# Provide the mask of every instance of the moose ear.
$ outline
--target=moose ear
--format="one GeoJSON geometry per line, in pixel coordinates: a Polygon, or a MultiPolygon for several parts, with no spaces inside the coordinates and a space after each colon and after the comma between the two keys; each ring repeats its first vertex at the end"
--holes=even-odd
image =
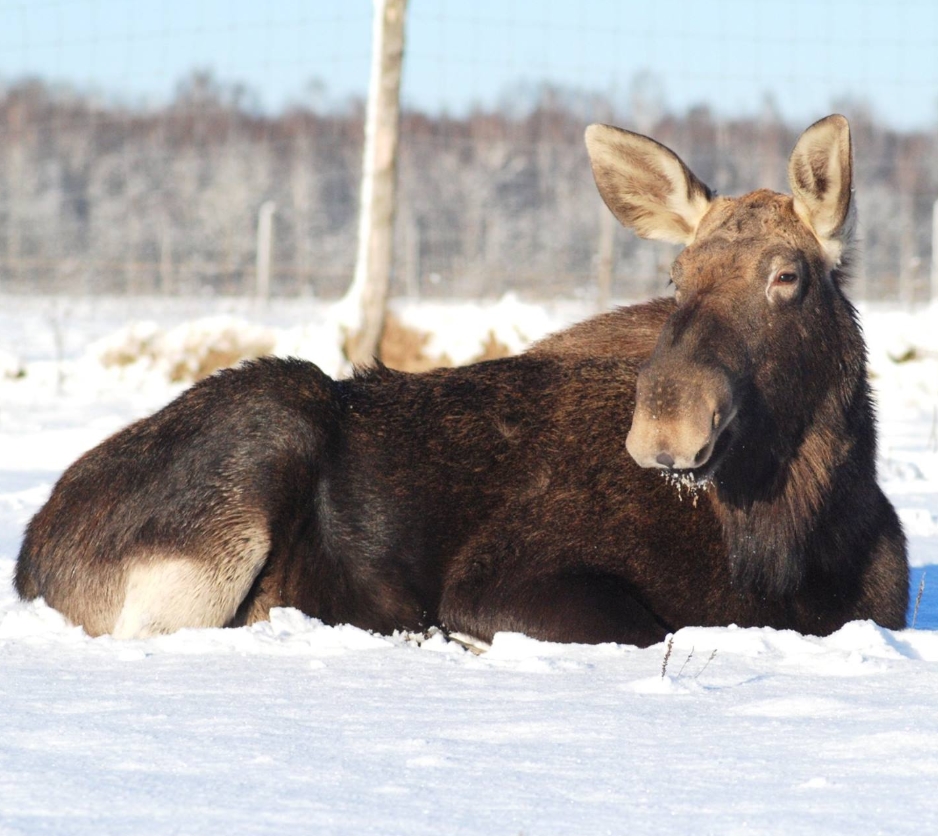
{"type": "Polygon", "coordinates": [[[841,115],[834,114],[814,123],[800,137],[790,157],[788,171],[789,181],[794,197],[794,208],[798,215],[814,232],[828,255],[835,263],[839,263],[846,248],[852,244],[855,216],[852,197],[852,154],[848,120],[841,115]]]}
{"type": "Polygon", "coordinates": [[[603,200],[618,220],[642,237],[686,245],[693,241],[700,222],[709,208],[712,196],[711,191],[666,147],[644,136],[607,125],[593,124],[587,128],[585,138],[594,177],[603,200]]]}

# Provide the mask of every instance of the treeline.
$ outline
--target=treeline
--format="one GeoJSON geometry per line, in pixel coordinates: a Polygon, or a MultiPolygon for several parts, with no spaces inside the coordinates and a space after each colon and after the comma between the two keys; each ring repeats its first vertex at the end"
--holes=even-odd
{"type": "MultiPolygon", "coordinates": [[[[260,114],[244,88],[222,84],[200,72],[181,83],[172,102],[158,110],[132,107],[28,80],[0,90],[0,291],[18,292],[135,293],[250,293],[255,276],[257,211],[266,200],[275,202],[272,283],[273,293],[336,296],[345,290],[353,271],[363,122],[361,102],[324,112],[300,107],[272,116],[260,114]]],[[[595,293],[603,212],[581,139],[586,122],[598,119],[639,127],[679,152],[699,176],[722,193],[739,193],[761,185],[785,190],[786,159],[803,125],[786,125],[770,108],[755,118],[719,119],[705,106],[684,113],[618,114],[600,98],[580,99],[545,87],[522,108],[509,106],[456,118],[408,112],[403,115],[395,279],[398,294],[481,296],[516,290],[533,295],[595,293]]],[[[872,296],[910,300],[928,297],[932,205],[938,194],[938,138],[935,133],[900,133],[876,122],[862,107],[847,108],[854,134],[858,198],[865,255],[860,291],[872,296]]],[[[667,253],[618,229],[613,240],[613,296],[641,296],[663,289],[667,253]]]]}

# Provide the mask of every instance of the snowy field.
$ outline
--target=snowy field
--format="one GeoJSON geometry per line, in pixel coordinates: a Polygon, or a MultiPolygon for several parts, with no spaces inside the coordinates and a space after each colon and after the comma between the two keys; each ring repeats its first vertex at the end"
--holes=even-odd
{"type": "MultiPolygon", "coordinates": [[[[341,371],[336,320],[329,306],[292,301],[260,310],[237,302],[28,299],[0,297],[0,834],[320,833],[324,834],[915,833],[938,833],[938,311],[862,310],[880,413],[880,479],[905,523],[913,569],[913,605],[923,572],[928,577],[915,629],[895,632],[857,621],[826,639],[764,629],[685,629],[676,634],[664,674],[665,647],[551,645],[504,633],[479,657],[441,638],[379,637],[350,627],[329,628],[292,610],[276,610],[271,621],[245,629],[192,631],[145,641],[90,639],[41,603],[19,603],[10,581],[24,526],[72,459],[129,421],[157,409],[183,388],[169,379],[213,342],[250,341],[315,360],[332,374],[341,371]],[[145,355],[138,363],[104,366],[126,349],[145,355]]],[[[514,349],[589,312],[576,304],[534,307],[509,298],[488,306],[400,306],[403,320],[435,333],[430,348],[461,362],[477,353],[489,330],[514,349]]]]}

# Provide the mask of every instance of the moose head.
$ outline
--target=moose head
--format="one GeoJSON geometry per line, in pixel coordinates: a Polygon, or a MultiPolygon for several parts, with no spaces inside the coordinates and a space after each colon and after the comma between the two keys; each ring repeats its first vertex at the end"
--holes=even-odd
{"type": "Polygon", "coordinates": [[[845,355],[833,320],[844,313],[841,304],[842,265],[852,243],[851,148],[847,119],[835,114],[815,123],[801,136],[791,156],[788,171],[792,196],[760,190],[739,198],[716,197],[671,150],[646,137],[606,125],[592,125],[585,134],[594,175],[604,202],[621,222],[643,237],[685,245],[670,270],[677,304],[637,382],[635,411],[627,440],[628,452],[641,467],[680,471],[701,478],[713,476],[736,438],[753,443],[752,432],[758,429],[764,444],[780,438],[797,439],[805,428],[791,425],[815,413],[818,399],[825,397],[829,375],[817,374],[818,367],[835,377],[843,376],[837,365],[845,355]],[[829,356],[831,365],[817,364],[817,354],[829,356]]]}

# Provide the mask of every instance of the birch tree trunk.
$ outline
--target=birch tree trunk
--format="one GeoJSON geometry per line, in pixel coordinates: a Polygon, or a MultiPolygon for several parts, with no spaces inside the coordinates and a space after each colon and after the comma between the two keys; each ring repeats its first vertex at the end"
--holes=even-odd
{"type": "Polygon", "coordinates": [[[357,252],[354,279],[343,301],[349,318],[344,349],[347,357],[353,364],[367,364],[377,357],[383,330],[393,256],[393,233],[396,171],[400,108],[399,103],[407,0],[374,0],[374,21],[371,74],[367,107],[357,252]]]}

